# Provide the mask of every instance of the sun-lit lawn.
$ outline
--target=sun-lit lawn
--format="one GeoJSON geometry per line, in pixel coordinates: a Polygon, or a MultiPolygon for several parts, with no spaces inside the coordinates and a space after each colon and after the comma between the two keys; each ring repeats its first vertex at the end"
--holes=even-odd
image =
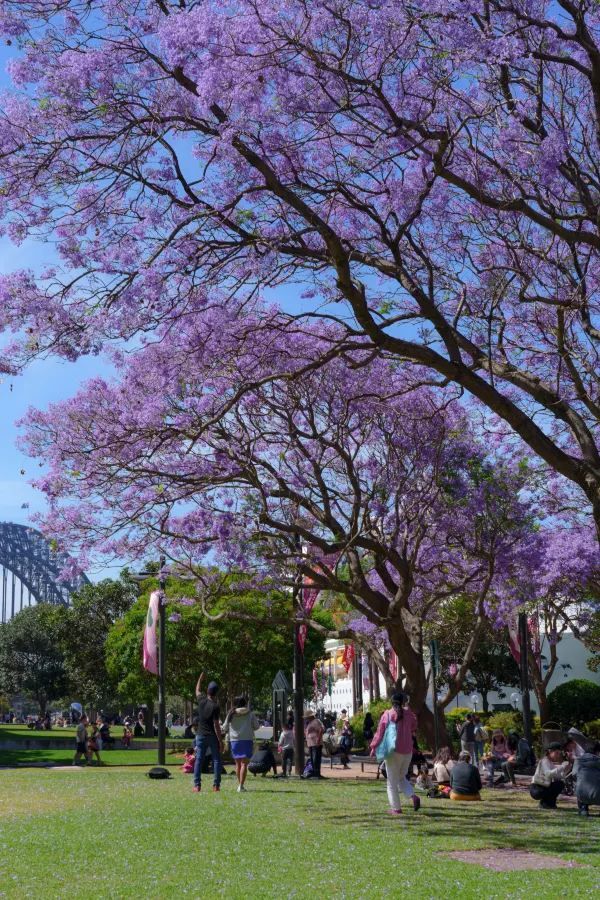
{"type": "Polygon", "coordinates": [[[449,801],[426,801],[420,814],[409,811],[399,820],[386,816],[385,786],[375,782],[339,781],[308,782],[250,778],[248,793],[236,794],[233,777],[225,777],[221,794],[211,793],[209,778],[199,796],[191,792],[191,778],[176,771],[170,781],[150,781],[138,767],[128,769],[8,770],[0,771],[0,897],[66,897],[83,892],[106,897],[138,897],[317,898],[444,898],[569,897],[597,895],[600,888],[600,818],[579,819],[571,804],[554,813],[541,812],[526,795],[500,791],[482,804],[454,804],[449,801]],[[500,847],[525,848],[579,862],[582,868],[500,873],[443,858],[444,850],[500,847]]]}
{"type": "MultiPolygon", "coordinates": [[[[70,748],[61,749],[7,750],[0,749],[0,766],[60,766],[69,765],[73,759],[75,748],[75,742],[70,748]]],[[[157,757],[157,750],[133,750],[117,749],[100,751],[101,763],[106,766],[156,765],[157,757]]],[[[183,753],[167,753],[166,760],[167,765],[181,765],[183,761],[183,753]]],[[[92,765],[98,764],[95,757],[92,765]]]]}

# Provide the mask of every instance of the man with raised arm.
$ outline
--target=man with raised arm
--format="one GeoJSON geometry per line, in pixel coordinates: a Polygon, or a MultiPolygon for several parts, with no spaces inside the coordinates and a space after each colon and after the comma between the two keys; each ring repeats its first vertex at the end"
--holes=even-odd
{"type": "Polygon", "coordinates": [[[201,775],[203,762],[209,748],[213,761],[213,791],[220,792],[223,743],[220,725],[220,708],[217,700],[218,686],[214,681],[209,682],[205,694],[202,690],[202,682],[204,678],[204,672],[202,672],[198,679],[196,687],[196,696],[198,700],[198,720],[195,743],[196,755],[194,770],[194,784],[193,791],[197,793],[201,791],[201,775]]]}

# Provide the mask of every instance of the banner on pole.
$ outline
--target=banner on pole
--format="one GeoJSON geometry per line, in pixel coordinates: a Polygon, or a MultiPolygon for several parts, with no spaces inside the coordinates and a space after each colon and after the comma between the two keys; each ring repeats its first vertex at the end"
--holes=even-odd
{"type": "Polygon", "coordinates": [[[348,673],[352,665],[355,655],[355,651],[353,645],[345,644],[342,659],[342,663],[347,674],[348,673]]]}
{"type": "MultiPolygon", "coordinates": [[[[301,611],[304,616],[310,616],[320,592],[321,588],[315,586],[311,579],[307,579],[301,589],[301,611]]],[[[332,554],[322,554],[317,556],[315,562],[324,566],[334,568],[336,564],[340,554],[336,552],[332,554]]],[[[308,629],[306,624],[302,623],[298,630],[298,641],[300,649],[303,653],[308,629]]]]}
{"type": "Polygon", "coordinates": [[[153,591],[150,596],[143,641],[143,667],[148,671],[154,674],[158,674],[157,624],[159,612],[160,591],[153,591]]]}
{"type": "Polygon", "coordinates": [[[520,643],[518,621],[518,614],[514,613],[510,617],[507,623],[509,638],[509,645],[510,651],[518,666],[520,667],[521,661],[520,643]]]}

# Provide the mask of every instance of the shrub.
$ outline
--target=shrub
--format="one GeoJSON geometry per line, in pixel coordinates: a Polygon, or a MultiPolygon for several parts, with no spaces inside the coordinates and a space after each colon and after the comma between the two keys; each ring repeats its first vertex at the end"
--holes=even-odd
{"type": "Polygon", "coordinates": [[[571,726],[578,726],[595,719],[600,718],[600,685],[585,679],[574,679],[558,686],[548,696],[549,718],[556,721],[564,728],[571,726]]]}
{"type": "Polygon", "coordinates": [[[581,726],[581,730],[590,738],[596,740],[600,740],[600,719],[595,719],[585,723],[581,726]]]}
{"type": "Polygon", "coordinates": [[[502,729],[505,734],[511,731],[516,731],[523,734],[523,719],[520,711],[506,712],[497,712],[490,716],[487,723],[487,729],[491,732],[495,729],[502,729]]]}
{"type": "Polygon", "coordinates": [[[356,749],[364,747],[365,743],[363,736],[364,719],[367,711],[371,712],[374,722],[374,730],[376,730],[379,720],[384,711],[390,708],[390,699],[381,699],[370,704],[368,708],[351,717],[350,722],[353,733],[353,747],[356,749]]]}

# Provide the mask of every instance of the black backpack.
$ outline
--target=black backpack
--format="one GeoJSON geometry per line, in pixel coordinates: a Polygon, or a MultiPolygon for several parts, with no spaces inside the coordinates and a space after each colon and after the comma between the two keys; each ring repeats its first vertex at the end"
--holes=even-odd
{"type": "Polygon", "coordinates": [[[167,769],[161,766],[157,766],[152,768],[147,774],[148,777],[152,779],[167,779],[171,778],[171,772],[167,769]]]}

